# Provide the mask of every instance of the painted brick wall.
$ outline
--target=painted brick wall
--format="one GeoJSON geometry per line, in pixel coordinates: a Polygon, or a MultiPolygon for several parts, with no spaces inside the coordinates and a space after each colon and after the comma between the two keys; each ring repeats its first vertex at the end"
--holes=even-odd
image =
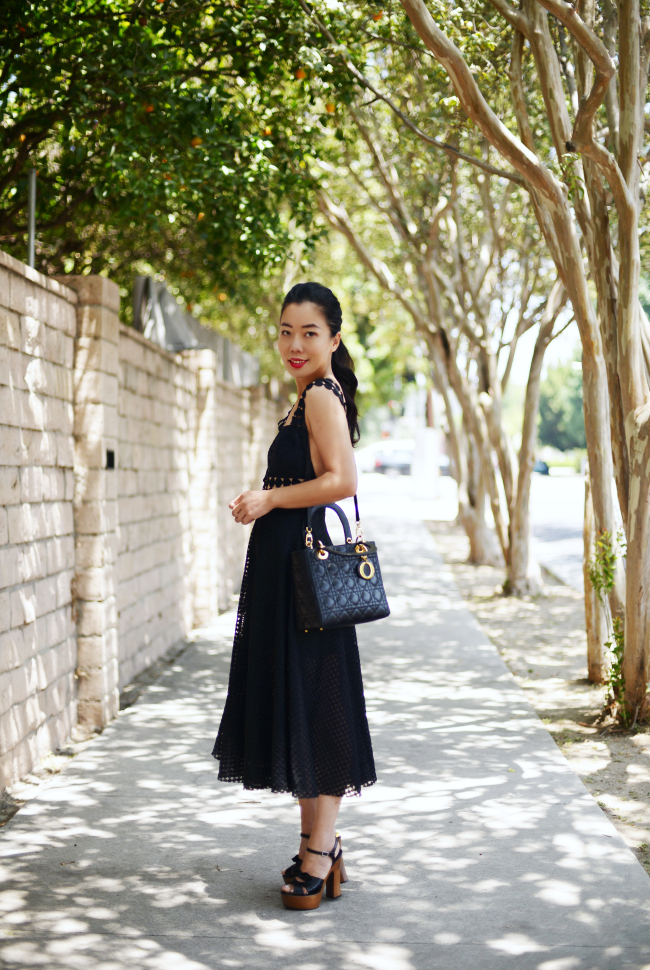
{"type": "Polygon", "coordinates": [[[219,609],[223,611],[233,604],[233,598],[239,591],[241,572],[251,528],[243,527],[235,522],[227,504],[243,490],[261,488],[267,462],[267,454],[270,443],[276,434],[279,417],[278,405],[269,401],[260,387],[244,390],[220,381],[217,386],[217,448],[219,457],[217,472],[219,504],[218,511],[219,583],[219,609]]]}
{"type": "Polygon", "coordinates": [[[0,252],[0,781],[27,773],[38,759],[59,745],[68,735],[77,718],[76,647],[71,588],[74,573],[73,496],[73,388],[72,375],[77,299],[74,292],[0,252]]]}
{"type": "Polygon", "coordinates": [[[78,718],[82,730],[102,729],[119,711],[119,679],[116,596],[117,526],[118,517],[116,471],[112,468],[117,444],[119,293],[117,285],[103,276],[66,278],[77,293],[77,329],[74,360],[74,424],[75,436],[74,459],[75,487],[74,500],[75,556],[74,600],[77,628],[78,718]]]}
{"type": "Polygon", "coordinates": [[[217,355],[209,349],[194,352],[187,357],[196,377],[196,393],[194,415],[194,435],[190,450],[189,463],[192,486],[190,493],[190,522],[193,549],[190,576],[195,626],[207,626],[219,611],[219,572],[223,568],[219,556],[218,526],[220,503],[217,487],[218,452],[217,431],[217,375],[219,364],[217,355]]]}
{"type": "Polygon", "coordinates": [[[217,442],[218,456],[217,473],[218,495],[218,543],[220,568],[218,590],[220,611],[230,607],[232,596],[238,591],[242,569],[237,567],[244,562],[250,527],[243,527],[235,522],[227,504],[241,492],[252,486],[249,465],[250,441],[250,395],[243,390],[219,381],[217,385],[217,442]]]}
{"type": "Polygon", "coordinates": [[[237,493],[261,484],[269,442],[275,433],[279,408],[259,389],[242,389],[223,381],[218,341],[205,334],[209,349],[171,355],[119,322],[119,290],[105,277],[66,277],[66,285],[46,278],[0,252],[0,790],[28,772],[39,759],[62,743],[76,726],[83,733],[104,727],[119,711],[119,690],[196,626],[209,624],[219,610],[228,607],[240,581],[249,531],[234,523],[227,504],[237,493]]]}
{"type": "Polygon", "coordinates": [[[129,328],[121,327],[119,345],[118,452],[118,578],[117,593],[120,688],[185,635],[193,626],[193,608],[191,592],[192,535],[190,527],[190,457],[194,440],[196,397],[196,374],[182,355],[170,355],[129,328]]]}

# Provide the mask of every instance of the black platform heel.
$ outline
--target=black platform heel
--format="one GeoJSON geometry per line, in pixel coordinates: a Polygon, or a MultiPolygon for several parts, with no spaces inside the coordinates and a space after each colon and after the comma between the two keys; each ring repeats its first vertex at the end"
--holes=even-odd
{"type": "MultiPolygon", "coordinates": [[[[293,865],[290,866],[281,874],[286,884],[290,884],[301,871],[302,861],[298,855],[293,856],[293,865]]],[[[342,842],[340,834],[337,831],[336,836],[341,851],[340,862],[340,880],[341,884],[347,883],[348,879],[342,855],[342,842]]],[[[309,839],[309,836],[301,832],[301,839],[309,839]]]]}
{"type": "Polygon", "coordinates": [[[319,907],[321,901],[324,887],[328,898],[335,899],[341,896],[340,884],[342,851],[337,837],[332,850],[328,852],[315,850],[308,847],[307,851],[315,855],[332,858],[332,864],[328,874],[322,879],[301,871],[295,878],[290,891],[281,891],[283,903],[286,908],[302,910],[311,910],[319,907]]]}

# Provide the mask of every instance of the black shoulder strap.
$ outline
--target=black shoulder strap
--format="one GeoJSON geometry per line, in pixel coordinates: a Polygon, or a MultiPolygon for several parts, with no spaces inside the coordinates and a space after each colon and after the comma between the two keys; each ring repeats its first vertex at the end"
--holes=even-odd
{"type": "Polygon", "coordinates": [[[330,378],[317,378],[306,387],[301,396],[304,400],[307,391],[314,386],[324,386],[335,394],[343,406],[347,409],[345,398],[339,386],[330,378]]]}

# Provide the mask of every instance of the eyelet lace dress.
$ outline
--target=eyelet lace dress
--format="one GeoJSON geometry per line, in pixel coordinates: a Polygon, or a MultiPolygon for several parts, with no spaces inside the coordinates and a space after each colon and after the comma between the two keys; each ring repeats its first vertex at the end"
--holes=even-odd
{"type": "MultiPolygon", "coordinates": [[[[306,509],[275,509],[255,521],[250,538],[239,603],[226,704],[212,754],[219,762],[219,780],[242,783],[246,789],[270,789],[276,792],[290,792],[297,798],[313,798],[320,794],[338,796],[355,793],[377,781],[366,714],[359,655],[355,627],[305,632],[296,625],[290,553],[303,547],[306,509]]],[[[329,378],[321,378],[311,383],[302,394],[289,424],[284,418],[268,452],[268,467],[264,480],[264,489],[295,484],[316,478],[311,461],[305,415],[305,397],[310,388],[324,385],[346,403],[338,385],[329,378]]],[[[331,545],[322,510],[317,514],[313,529],[314,539],[331,545]]]]}

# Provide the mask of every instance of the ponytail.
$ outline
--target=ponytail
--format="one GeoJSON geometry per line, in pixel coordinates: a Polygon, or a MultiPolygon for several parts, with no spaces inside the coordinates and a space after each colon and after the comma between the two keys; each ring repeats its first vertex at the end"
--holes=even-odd
{"type": "Polygon", "coordinates": [[[351,441],[353,445],[359,441],[360,437],[358,418],[358,411],[355,401],[355,396],[358,385],[358,381],[354,372],[354,363],[342,339],[333,354],[331,363],[333,374],[340,385],[346,401],[346,412],[351,441]]]}
{"type": "MultiPolygon", "coordinates": [[[[294,285],[283,300],[282,313],[288,305],[298,305],[309,302],[319,308],[327,320],[332,337],[341,332],[342,312],[340,303],[333,292],[328,288],[316,282],[307,282],[294,285]]],[[[346,415],[351,441],[353,445],[359,441],[360,435],[358,419],[358,411],[355,401],[355,396],[358,385],[358,381],[354,373],[354,363],[342,339],[332,355],[331,365],[333,373],[343,392],[346,404],[346,415]]]]}

